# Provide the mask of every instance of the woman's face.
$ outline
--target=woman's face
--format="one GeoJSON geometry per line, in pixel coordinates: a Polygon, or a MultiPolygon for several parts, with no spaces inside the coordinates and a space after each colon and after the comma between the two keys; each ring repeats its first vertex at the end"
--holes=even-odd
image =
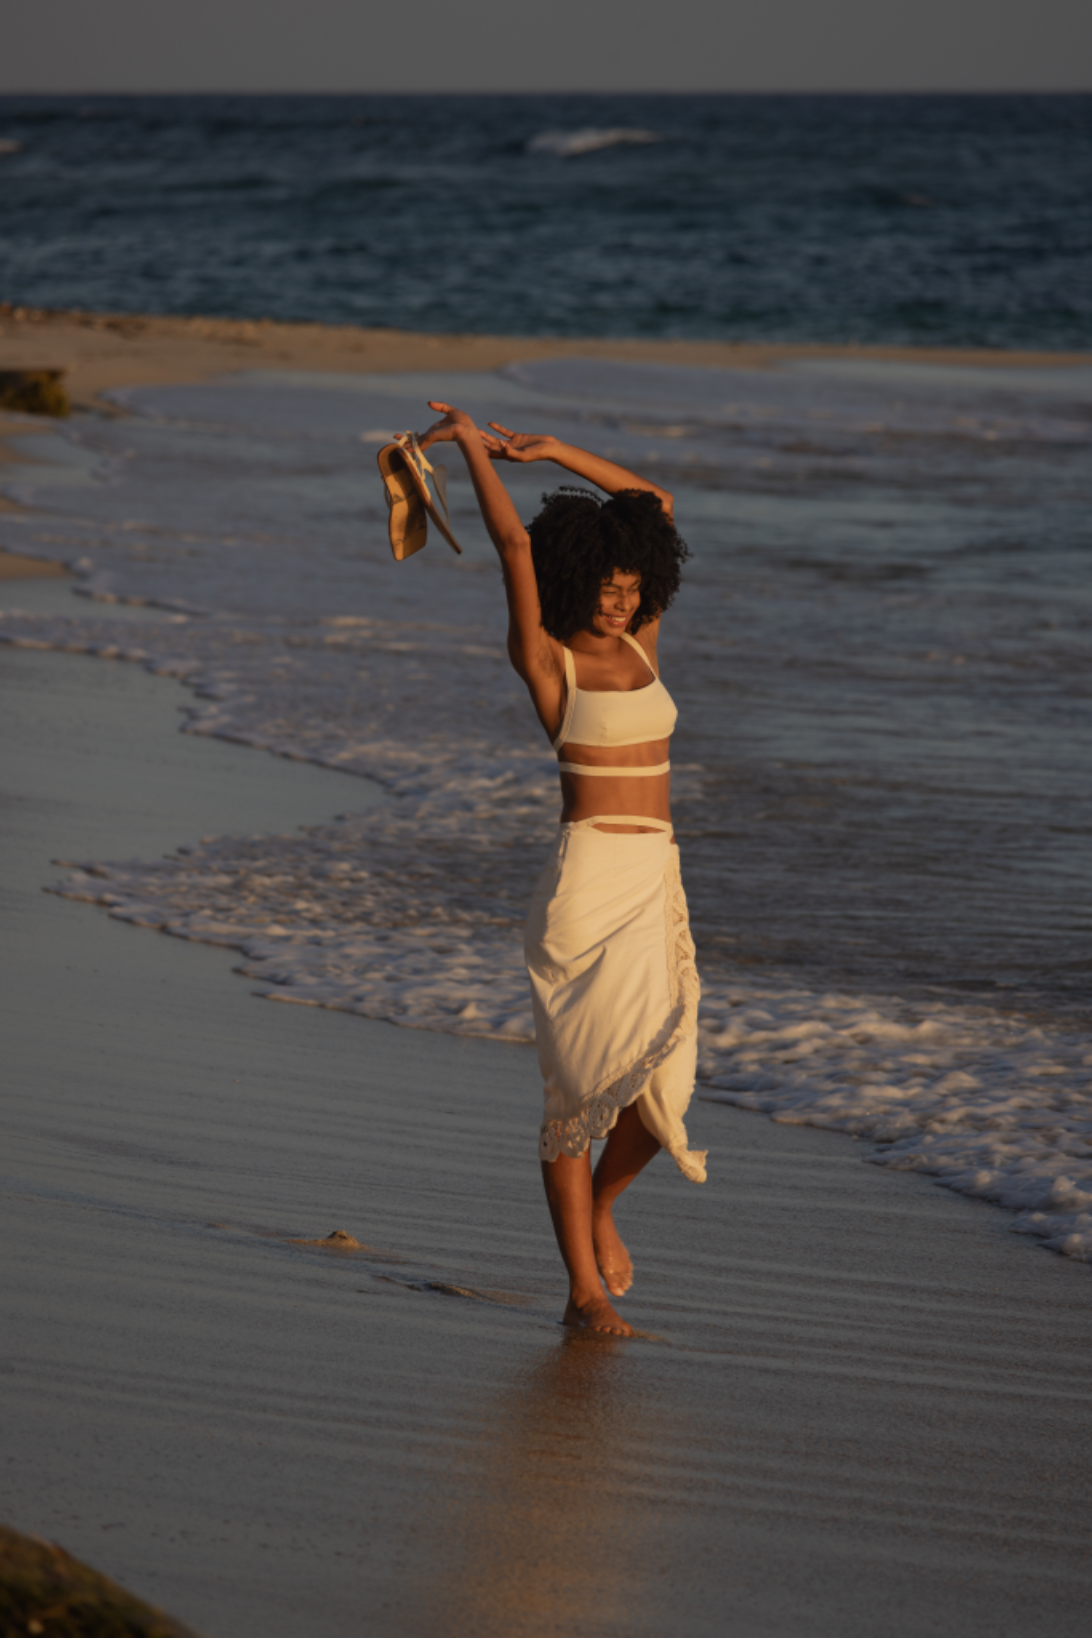
{"type": "Polygon", "coordinates": [[[630,622],[637,611],[641,600],[640,575],[615,570],[610,578],[601,584],[598,604],[593,623],[593,632],[597,635],[619,635],[627,630],[630,622]]]}

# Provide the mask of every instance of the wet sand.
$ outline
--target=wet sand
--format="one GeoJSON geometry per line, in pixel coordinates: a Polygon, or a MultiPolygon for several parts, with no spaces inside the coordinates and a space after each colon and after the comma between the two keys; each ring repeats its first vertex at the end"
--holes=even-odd
{"type": "MultiPolygon", "coordinates": [[[[53,860],[152,855],[211,831],[288,828],[377,798],[363,781],[176,732],[182,689],[119,663],[0,648],[0,894],[4,1007],[3,1380],[7,1413],[0,1518],[51,1539],[213,1638],[447,1634],[891,1638],[954,1630],[966,1635],[1084,1634],[1092,1582],[1089,1542],[1092,1305],[1088,1270],[1011,1233],[1009,1215],[862,1163],[866,1146],[699,1101],[691,1112],[694,1144],[711,1149],[709,1185],[696,1189],[659,1161],[621,1208],[639,1279],[623,1310],[649,1337],[623,1343],[569,1335],[557,1325],[564,1292],[541,1198],[535,1142],[540,1092],[530,1049],[409,1031],[343,1014],[256,1002],[231,955],[113,922],[99,911],[41,893],[53,860]],[[313,1245],[339,1228],[361,1249],[313,1245]]],[[[61,581],[6,587],[3,600],[41,607],[71,595],[61,581]]]]}

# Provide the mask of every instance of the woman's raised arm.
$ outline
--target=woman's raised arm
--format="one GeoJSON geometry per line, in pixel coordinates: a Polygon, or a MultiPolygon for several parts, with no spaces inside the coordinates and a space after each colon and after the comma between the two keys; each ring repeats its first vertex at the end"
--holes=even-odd
{"type": "Polygon", "coordinates": [[[650,480],[611,461],[575,446],[566,444],[551,435],[518,433],[491,421],[492,434],[480,434],[491,458],[521,463],[549,460],[578,476],[584,478],[612,496],[623,490],[643,490],[657,495],[669,520],[673,515],[673,495],[650,480]]]}
{"type": "Polygon", "coordinates": [[[501,561],[509,612],[508,652],[514,668],[526,682],[543,726],[552,739],[556,732],[563,710],[564,663],[561,645],[545,631],[531,551],[530,540],[506,488],[493,465],[482,434],[468,414],[438,401],[430,401],[429,407],[442,413],[443,419],[433,425],[418,441],[423,450],[438,442],[452,441],[458,446],[466,462],[485,525],[501,561]]]}

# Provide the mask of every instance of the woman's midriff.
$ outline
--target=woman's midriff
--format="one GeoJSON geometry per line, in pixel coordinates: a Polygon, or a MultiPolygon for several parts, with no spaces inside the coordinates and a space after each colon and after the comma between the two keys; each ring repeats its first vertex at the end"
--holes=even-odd
{"type": "MultiPolygon", "coordinates": [[[[643,827],[631,824],[610,825],[609,816],[612,812],[629,816],[643,815],[670,823],[670,774],[628,777],[620,770],[616,777],[593,776],[588,778],[565,772],[560,773],[563,803],[562,824],[598,817],[603,821],[593,827],[608,832],[640,834],[643,827]]],[[[608,766],[614,769],[652,767],[669,760],[670,740],[662,740],[632,746],[609,748],[567,744],[558,752],[559,760],[594,767],[608,766]]]]}

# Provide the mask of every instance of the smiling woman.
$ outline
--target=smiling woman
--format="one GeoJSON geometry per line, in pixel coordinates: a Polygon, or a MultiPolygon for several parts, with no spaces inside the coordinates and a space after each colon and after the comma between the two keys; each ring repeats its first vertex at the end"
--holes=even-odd
{"type": "Polygon", "coordinates": [[[528,529],[545,630],[563,642],[593,622],[602,587],[617,573],[635,578],[636,597],[629,611],[631,631],[652,625],[671,603],[679,589],[682,564],[690,553],[673,526],[671,495],[650,483],[646,489],[616,492],[607,506],[588,491],[566,487],[549,496],[528,529]]]}
{"type": "Polygon", "coordinates": [[[704,1154],[690,1150],[683,1121],[695,1078],[699,985],[671,823],[669,742],[678,713],[657,672],[659,621],[678,588],[687,549],[674,528],[672,495],[637,474],[549,436],[518,433],[495,422],[483,433],[466,413],[435,400],[442,417],[420,440],[421,447],[453,440],[465,458],[487,529],[501,559],[509,610],[508,654],[559,757],[563,807],[558,838],[533,894],[524,940],[546,1102],[540,1146],[547,1201],[571,1287],[563,1323],[626,1336],[632,1331],[604,1295],[622,1296],[632,1285],[632,1262],[613,1222],[613,1202],[663,1147],[691,1181],[704,1181],[704,1154]],[[551,460],[609,494],[607,502],[587,491],[563,489],[550,496],[529,529],[523,526],[493,463],[551,460]],[[590,1163],[591,1138],[608,1140],[593,1177],[590,1163]]]}
{"type": "MultiPolygon", "coordinates": [[[[559,729],[552,737],[562,777],[563,822],[588,822],[608,833],[629,833],[649,827],[610,821],[617,815],[670,823],[668,743],[678,714],[647,656],[655,653],[660,619],[678,591],[687,550],[672,522],[672,496],[651,484],[645,488],[617,491],[606,504],[587,491],[565,488],[548,497],[528,532],[544,631],[561,645],[566,702],[559,729]],[[620,639],[638,658],[632,658],[609,638],[620,639]],[[591,777],[611,781],[611,785],[589,786],[591,777]],[[576,655],[584,687],[577,684],[576,655]]],[[[514,434],[501,430],[511,446],[514,434]]]]}

